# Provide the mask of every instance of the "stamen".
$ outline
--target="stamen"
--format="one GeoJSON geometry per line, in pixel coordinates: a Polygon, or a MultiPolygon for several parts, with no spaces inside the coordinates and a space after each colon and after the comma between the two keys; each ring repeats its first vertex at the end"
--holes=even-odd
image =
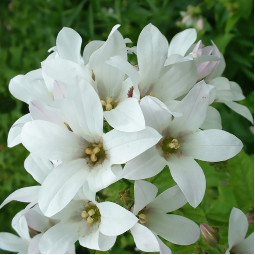
{"type": "Polygon", "coordinates": [[[104,106],[106,106],[106,102],[103,100],[101,100],[101,104],[104,106]]]}
{"type": "Polygon", "coordinates": [[[92,150],[90,148],[86,148],[85,151],[86,154],[91,155],[92,154],[92,150]]]}
{"type": "Polygon", "coordinates": [[[112,105],[108,103],[107,105],[106,103],[106,111],[108,111],[112,110],[112,105]]]}
{"type": "Polygon", "coordinates": [[[87,219],[87,223],[90,224],[92,224],[94,220],[93,219],[93,218],[89,216],[87,219]]]}
{"type": "Polygon", "coordinates": [[[91,154],[90,158],[92,162],[96,162],[97,160],[97,158],[95,154],[91,154]]]}
{"type": "Polygon", "coordinates": [[[148,216],[145,214],[142,213],[138,215],[139,219],[139,222],[142,224],[144,224],[148,222],[148,216]]]}
{"type": "Polygon", "coordinates": [[[87,218],[88,216],[88,215],[87,211],[82,211],[81,216],[83,218],[87,218]]]}
{"type": "Polygon", "coordinates": [[[173,139],[169,144],[169,146],[172,150],[173,149],[177,150],[179,147],[180,149],[180,147],[179,143],[177,139],[173,139]]]}
{"type": "Polygon", "coordinates": [[[94,209],[90,209],[88,212],[88,215],[91,216],[95,214],[95,210],[94,209]]]}

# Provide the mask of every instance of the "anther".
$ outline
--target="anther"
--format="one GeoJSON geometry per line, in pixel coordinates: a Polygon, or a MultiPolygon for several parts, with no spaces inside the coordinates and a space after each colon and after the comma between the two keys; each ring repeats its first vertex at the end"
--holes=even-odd
{"type": "Polygon", "coordinates": [[[89,216],[87,219],[87,223],[90,224],[92,224],[94,220],[93,219],[93,218],[89,216]]]}
{"type": "Polygon", "coordinates": [[[90,209],[88,212],[89,217],[90,216],[93,216],[95,214],[95,210],[94,209],[90,209]]]}
{"type": "Polygon", "coordinates": [[[106,110],[108,111],[112,110],[112,105],[109,103],[107,103],[106,106],[106,110]]]}
{"type": "Polygon", "coordinates": [[[148,216],[144,214],[140,214],[138,215],[140,222],[140,223],[144,224],[145,223],[148,221],[148,216]]]}
{"type": "Polygon", "coordinates": [[[99,147],[95,147],[93,150],[93,154],[98,154],[96,153],[100,152],[100,148],[99,147]]]}
{"type": "Polygon", "coordinates": [[[176,149],[176,151],[179,147],[180,149],[180,147],[179,143],[177,139],[173,139],[169,144],[169,147],[172,149],[176,149]]]}
{"type": "Polygon", "coordinates": [[[86,154],[91,155],[92,154],[92,150],[90,148],[86,148],[85,151],[86,154]]]}
{"type": "Polygon", "coordinates": [[[83,218],[87,218],[88,217],[88,213],[86,211],[82,211],[81,216],[83,218]]]}
{"type": "Polygon", "coordinates": [[[106,106],[106,102],[103,100],[101,100],[101,104],[104,106],[106,106]]]}
{"type": "Polygon", "coordinates": [[[106,100],[107,104],[111,104],[113,100],[112,98],[107,98],[107,102],[106,100]]]}
{"type": "Polygon", "coordinates": [[[97,160],[97,158],[95,154],[91,154],[90,158],[92,162],[96,162],[97,160]]]}

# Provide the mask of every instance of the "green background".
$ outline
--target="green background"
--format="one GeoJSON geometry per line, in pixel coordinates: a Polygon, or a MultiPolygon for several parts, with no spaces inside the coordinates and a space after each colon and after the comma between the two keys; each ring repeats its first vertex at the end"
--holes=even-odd
{"type": "MultiPolygon", "coordinates": [[[[120,31],[124,37],[128,37],[136,44],[139,34],[145,25],[151,22],[170,40],[174,34],[188,27],[196,27],[198,32],[198,39],[203,39],[205,44],[209,44],[212,39],[224,55],[227,65],[224,76],[237,82],[243,89],[246,99],[240,102],[248,107],[253,114],[254,100],[253,77],[253,58],[254,54],[253,45],[253,0],[208,0],[202,1],[174,0],[147,0],[143,1],[119,0],[113,1],[101,0],[54,0],[15,0],[11,1],[1,0],[0,5],[0,102],[0,203],[11,193],[18,188],[35,184],[34,180],[25,172],[23,164],[28,152],[20,145],[9,149],[6,144],[8,131],[13,123],[21,116],[28,112],[28,106],[12,97],[8,90],[8,86],[10,79],[19,74],[23,74],[40,67],[40,62],[46,58],[48,54],[47,50],[55,45],[56,36],[63,26],[72,27],[83,37],[83,47],[91,40],[105,40],[114,24],[121,24],[120,31]],[[201,18],[204,24],[203,30],[198,28],[197,22],[201,18]],[[182,23],[183,16],[189,16],[188,23],[182,23]]],[[[222,105],[215,105],[222,115],[223,129],[233,133],[243,141],[244,149],[240,154],[227,162],[216,163],[212,164],[199,161],[204,171],[207,179],[207,188],[205,198],[199,207],[195,209],[188,205],[176,212],[193,220],[199,224],[203,222],[219,229],[219,235],[220,239],[218,247],[212,248],[201,238],[196,244],[188,246],[178,246],[168,243],[174,253],[224,253],[227,247],[227,236],[229,215],[233,206],[239,208],[252,219],[254,212],[254,181],[253,166],[254,162],[253,141],[253,134],[250,130],[251,123],[222,105]]],[[[121,198],[119,192],[133,196],[133,182],[120,181],[98,194],[107,200],[116,201],[123,206],[128,206],[128,202],[121,198]]],[[[23,208],[24,204],[12,202],[0,211],[0,232],[14,232],[11,228],[11,220],[15,213],[23,208]]],[[[139,253],[136,249],[130,232],[117,238],[116,243],[110,253],[139,253]]],[[[159,189],[159,193],[175,184],[166,168],[161,174],[150,179],[159,189]]],[[[79,246],[76,253],[95,253],[79,246]]],[[[250,224],[249,233],[253,231],[253,224],[250,224]]]]}

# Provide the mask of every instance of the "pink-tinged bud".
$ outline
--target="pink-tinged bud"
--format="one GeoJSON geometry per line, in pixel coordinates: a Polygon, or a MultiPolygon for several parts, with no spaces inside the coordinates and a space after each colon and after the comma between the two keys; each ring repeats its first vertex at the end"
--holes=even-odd
{"type": "Polygon", "coordinates": [[[254,224],[254,215],[253,211],[251,212],[250,210],[246,215],[247,219],[249,224],[254,224]]]}
{"type": "Polygon", "coordinates": [[[254,134],[254,126],[250,126],[250,129],[253,134],[254,134]]]}
{"type": "Polygon", "coordinates": [[[199,18],[197,22],[197,27],[199,30],[203,30],[204,28],[204,22],[202,18],[199,18]]]}
{"type": "Polygon", "coordinates": [[[218,245],[219,239],[218,230],[217,230],[207,224],[203,223],[199,225],[201,226],[200,227],[203,239],[212,247],[214,247],[218,245]]]}

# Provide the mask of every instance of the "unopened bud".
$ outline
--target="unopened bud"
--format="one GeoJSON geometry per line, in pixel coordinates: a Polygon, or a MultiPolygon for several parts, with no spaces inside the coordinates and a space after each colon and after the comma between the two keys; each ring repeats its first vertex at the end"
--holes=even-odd
{"type": "Polygon", "coordinates": [[[213,247],[217,246],[218,242],[219,242],[219,238],[218,231],[214,228],[213,228],[210,226],[204,223],[203,223],[199,225],[201,226],[200,227],[203,238],[211,247],[213,247]]]}

